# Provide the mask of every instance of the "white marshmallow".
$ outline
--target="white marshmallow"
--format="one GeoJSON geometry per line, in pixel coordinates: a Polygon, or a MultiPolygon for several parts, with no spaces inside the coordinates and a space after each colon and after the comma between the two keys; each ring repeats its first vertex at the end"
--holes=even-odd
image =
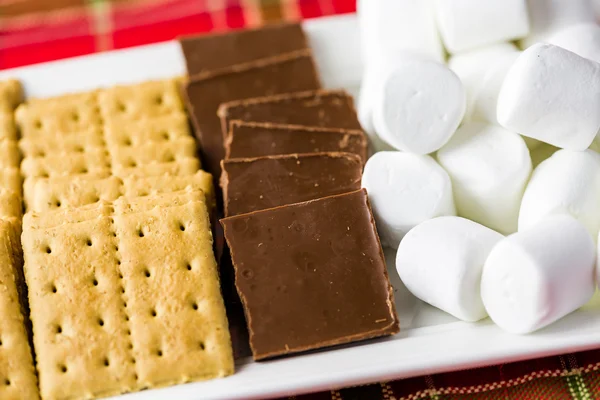
{"type": "Polygon", "coordinates": [[[549,217],[530,229],[514,234],[499,242],[491,252],[483,268],[481,291],[483,302],[488,313],[494,322],[503,329],[509,332],[519,334],[529,333],[549,325],[587,303],[595,292],[595,248],[594,243],[588,232],[578,221],[567,215],[558,215],[549,217]]]}
{"type": "Polygon", "coordinates": [[[511,0],[493,1],[471,0],[436,0],[438,26],[443,41],[450,54],[500,42],[522,38],[529,33],[529,20],[526,0],[511,0]]]}
{"type": "Polygon", "coordinates": [[[399,52],[410,52],[436,61],[443,62],[445,58],[444,50],[437,30],[433,0],[359,0],[357,6],[363,59],[370,63],[378,63],[388,54],[399,52]]]}
{"type": "Polygon", "coordinates": [[[506,42],[488,46],[474,50],[455,54],[451,56],[447,63],[449,67],[461,80],[465,88],[467,95],[467,116],[471,114],[468,110],[472,109],[472,101],[475,90],[479,87],[480,83],[491,68],[496,65],[498,60],[503,58],[506,54],[517,53],[518,49],[514,44],[506,42]]]}
{"type": "Polygon", "coordinates": [[[595,238],[600,230],[600,155],[590,150],[582,152],[563,150],[559,150],[537,167],[526,189],[521,206],[519,218],[519,231],[531,228],[550,215],[564,213],[573,216],[586,226],[591,235],[595,238]]]}
{"type": "Polygon", "coordinates": [[[452,182],[454,196],[458,215],[472,220],[504,234],[508,234],[517,231],[518,216],[523,194],[532,169],[530,154],[523,140],[519,135],[497,126],[476,122],[469,122],[460,127],[450,142],[438,152],[437,157],[440,164],[448,173],[452,182]]]}
{"type": "Polygon", "coordinates": [[[500,92],[506,76],[508,72],[520,54],[515,52],[503,56],[498,58],[495,63],[483,77],[473,94],[471,102],[470,116],[474,120],[479,121],[483,121],[497,125],[499,125],[497,117],[497,108],[500,92]]]}
{"type": "Polygon", "coordinates": [[[362,180],[362,187],[367,189],[382,242],[389,247],[397,248],[402,238],[413,227],[424,221],[438,216],[455,215],[455,208],[453,198],[451,181],[446,172],[430,157],[398,152],[381,152],[375,154],[367,161],[362,180]]]}
{"type": "Polygon", "coordinates": [[[528,0],[528,4],[530,20],[530,35],[521,42],[522,48],[526,48],[538,42],[544,42],[554,33],[566,27],[580,23],[590,22],[594,22],[595,18],[592,5],[590,0],[528,0]]]}
{"type": "Polygon", "coordinates": [[[408,58],[395,65],[383,75],[375,98],[373,118],[375,130],[382,139],[397,149],[418,154],[428,154],[438,150],[448,141],[462,120],[466,109],[466,96],[464,88],[458,77],[445,66],[436,62],[413,58],[408,58]]]}
{"type": "Polygon", "coordinates": [[[373,124],[373,103],[383,74],[386,70],[411,54],[427,59],[444,62],[445,54],[436,26],[433,0],[358,0],[357,8],[361,40],[362,53],[365,66],[358,104],[358,116],[363,128],[372,137],[375,133],[375,128],[373,124]]]}
{"type": "Polygon", "coordinates": [[[584,58],[557,46],[546,44],[537,44],[522,52],[506,76],[499,96],[497,115],[499,123],[507,129],[559,147],[574,150],[583,150],[589,147],[600,128],[600,64],[584,58]]]}
{"type": "Polygon", "coordinates": [[[585,58],[598,62],[600,62],[600,25],[593,23],[585,23],[568,27],[557,32],[548,39],[549,43],[556,45],[573,52],[585,58]]]}
{"type": "Polygon", "coordinates": [[[485,318],[487,314],[481,300],[480,287],[483,264],[493,247],[504,238],[501,234],[469,220],[452,216],[436,218],[426,221],[412,229],[404,238],[400,244],[396,258],[396,268],[401,279],[410,292],[420,299],[462,320],[472,322],[485,318]]]}

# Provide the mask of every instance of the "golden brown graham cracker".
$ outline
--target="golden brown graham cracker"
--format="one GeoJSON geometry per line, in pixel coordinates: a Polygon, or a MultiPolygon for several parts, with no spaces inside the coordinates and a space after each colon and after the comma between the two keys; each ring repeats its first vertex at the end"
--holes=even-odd
{"type": "Polygon", "coordinates": [[[20,256],[16,257],[14,253],[15,243],[14,245],[15,236],[12,226],[7,222],[0,220],[0,316],[0,360],[0,398],[8,400],[35,399],[39,398],[36,376],[26,330],[24,317],[21,308],[20,297],[15,269],[20,267],[20,256]]]}
{"type": "Polygon", "coordinates": [[[117,86],[107,89],[101,91],[98,96],[98,101],[102,117],[106,122],[113,121],[138,120],[146,118],[150,118],[183,112],[183,104],[180,95],[178,78],[165,80],[148,81],[141,83],[130,85],[117,86]]]}
{"type": "Polygon", "coordinates": [[[26,103],[20,105],[15,112],[16,121],[21,133],[22,137],[37,137],[49,134],[57,134],[68,135],[83,132],[93,127],[101,127],[102,123],[97,103],[97,91],[71,94],[45,99],[31,99],[26,103]]]}
{"type": "Polygon", "coordinates": [[[155,142],[164,143],[176,140],[182,137],[190,137],[191,133],[189,123],[186,115],[182,112],[174,112],[174,113],[149,119],[116,121],[106,121],[105,128],[105,132],[106,142],[109,147],[116,146],[131,146],[135,147],[143,145],[149,142],[155,142]]]}
{"type": "Polygon", "coordinates": [[[191,136],[179,138],[173,141],[168,141],[163,143],[151,142],[138,146],[121,146],[109,147],[109,151],[112,164],[115,169],[132,168],[154,163],[168,163],[175,162],[182,159],[193,158],[196,156],[196,145],[194,139],[191,136]]]}
{"type": "Polygon", "coordinates": [[[198,159],[189,157],[191,158],[182,158],[174,162],[156,163],[152,163],[133,167],[133,166],[126,167],[116,166],[113,169],[113,174],[123,179],[130,177],[136,177],[159,176],[165,175],[182,176],[193,174],[197,172],[200,168],[200,163],[198,159]]]}
{"type": "Polygon", "coordinates": [[[104,146],[101,128],[97,127],[91,127],[72,135],[64,135],[60,133],[50,133],[43,136],[43,138],[37,137],[28,137],[22,138],[19,142],[19,147],[25,157],[43,157],[57,153],[84,153],[104,146]]]}
{"type": "Polygon", "coordinates": [[[10,79],[8,80],[0,81],[0,113],[5,114],[3,113],[11,114],[17,106],[22,101],[23,97],[23,92],[22,87],[19,81],[14,79],[10,79]]]}
{"type": "Polygon", "coordinates": [[[226,376],[233,373],[233,358],[225,310],[220,291],[217,267],[212,250],[212,238],[206,204],[201,191],[187,191],[169,206],[156,207],[152,204],[158,200],[148,196],[132,203],[127,197],[115,201],[115,226],[119,241],[119,249],[127,306],[137,372],[140,384],[146,388],[226,376]]]}

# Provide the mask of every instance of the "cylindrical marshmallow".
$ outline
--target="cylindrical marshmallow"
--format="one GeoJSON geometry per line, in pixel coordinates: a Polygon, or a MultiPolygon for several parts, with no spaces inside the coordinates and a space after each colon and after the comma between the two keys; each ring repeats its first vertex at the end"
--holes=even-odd
{"type": "Polygon", "coordinates": [[[561,213],[570,214],[581,222],[595,239],[600,229],[600,155],[591,150],[582,152],[563,150],[559,150],[537,167],[534,172],[524,194],[519,215],[519,231],[529,229],[537,224],[549,215],[561,213]]]}
{"type": "Polygon", "coordinates": [[[536,44],[523,52],[517,59],[509,71],[504,80],[498,101],[497,117],[500,124],[509,130],[553,145],[557,147],[573,150],[587,150],[600,128],[600,64],[584,58],[560,47],[548,44],[536,44]]]}
{"type": "Polygon", "coordinates": [[[452,55],[448,61],[448,65],[451,70],[456,73],[464,85],[467,95],[467,107],[466,118],[470,116],[473,103],[473,95],[488,72],[493,67],[508,54],[515,54],[519,51],[513,43],[504,42],[470,51],[459,53],[452,55]]]}
{"type": "Polygon", "coordinates": [[[590,0],[528,0],[528,4],[530,20],[530,34],[520,43],[524,49],[538,42],[544,42],[554,33],[562,29],[575,24],[595,21],[593,8],[590,0]]]}
{"type": "Polygon", "coordinates": [[[466,107],[466,94],[460,79],[444,65],[438,63],[417,58],[407,58],[393,66],[383,74],[375,98],[373,116],[375,130],[380,137],[396,149],[417,154],[428,154],[436,151],[448,141],[463,119],[466,107]]]}
{"type": "Polygon", "coordinates": [[[556,45],[575,53],[583,57],[600,63],[600,25],[593,23],[585,23],[568,27],[557,32],[548,39],[549,43],[556,45]]]}
{"type": "Polygon", "coordinates": [[[471,0],[436,0],[438,26],[443,41],[450,54],[504,41],[509,41],[525,37],[529,32],[529,20],[526,0],[511,0],[493,1],[471,0]]]}
{"type": "Polygon", "coordinates": [[[511,333],[524,334],[540,329],[556,321],[587,303],[595,292],[595,245],[590,235],[581,223],[566,214],[548,217],[530,229],[512,235],[501,241],[493,248],[483,268],[481,291],[483,302],[489,315],[498,326],[511,333]]]}
{"type": "Polygon", "coordinates": [[[423,222],[411,230],[400,243],[396,258],[396,268],[401,279],[410,292],[420,299],[462,320],[472,322],[485,318],[487,314],[481,301],[480,287],[483,264],[493,247],[504,238],[501,234],[474,222],[458,217],[440,217],[423,222]]]}
{"type": "Polygon", "coordinates": [[[498,58],[495,63],[483,77],[473,94],[471,101],[470,118],[476,121],[482,121],[497,125],[499,125],[497,117],[497,108],[500,92],[506,76],[508,72],[518,57],[520,53],[514,52],[498,58]]]}
{"type": "Polygon", "coordinates": [[[455,208],[453,198],[451,181],[446,172],[430,157],[398,152],[380,152],[371,157],[366,164],[362,180],[362,187],[367,189],[382,242],[389,247],[397,248],[401,240],[408,231],[423,221],[440,216],[455,215],[455,208]]]}
{"type": "Polygon", "coordinates": [[[443,62],[445,58],[444,50],[438,32],[435,19],[435,12],[433,0],[358,0],[357,7],[363,59],[368,63],[374,62],[378,63],[383,55],[399,52],[410,52],[432,60],[443,62]]]}
{"type": "Polygon", "coordinates": [[[472,220],[504,234],[509,234],[517,231],[518,214],[524,190],[532,170],[532,166],[529,152],[521,136],[498,126],[476,122],[469,122],[460,127],[449,143],[438,152],[437,157],[440,164],[448,173],[452,182],[455,201],[458,215],[472,220]]]}

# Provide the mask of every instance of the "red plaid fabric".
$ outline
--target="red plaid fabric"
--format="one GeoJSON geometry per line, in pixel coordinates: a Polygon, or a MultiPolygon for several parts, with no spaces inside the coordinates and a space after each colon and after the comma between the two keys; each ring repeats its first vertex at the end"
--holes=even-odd
{"type": "MultiPolygon", "coordinates": [[[[184,34],[226,30],[257,26],[272,20],[296,20],[351,12],[355,12],[355,0],[88,0],[0,0],[0,69],[9,68],[114,49],[170,40],[184,34]]],[[[445,374],[434,375],[294,397],[298,400],[351,400],[450,399],[454,400],[497,399],[551,400],[600,398],[600,350],[592,351],[445,374]]]]}

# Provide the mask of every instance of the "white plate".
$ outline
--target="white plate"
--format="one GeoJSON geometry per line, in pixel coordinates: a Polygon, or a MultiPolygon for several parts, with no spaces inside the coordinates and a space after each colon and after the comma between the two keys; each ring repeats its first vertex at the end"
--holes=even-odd
{"type": "MultiPolygon", "coordinates": [[[[488,320],[474,324],[460,322],[446,314],[417,300],[407,292],[394,270],[394,251],[386,251],[389,270],[396,292],[396,299],[402,332],[394,337],[366,342],[268,362],[255,363],[250,360],[242,360],[236,367],[236,373],[228,378],[136,393],[118,397],[123,400],[194,399],[221,399],[225,400],[266,398],[339,388],[355,385],[540,357],[595,348],[600,348],[600,295],[582,309],[538,333],[527,336],[516,336],[504,333],[488,320]]],[[[121,83],[128,83],[185,74],[183,57],[176,42],[158,44],[77,58],[10,70],[0,71],[0,79],[14,77],[22,80],[28,96],[44,97],[121,83]]],[[[326,87],[344,87],[354,93],[359,86],[362,68],[358,47],[358,33],[355,17],[350,15],[310,21],[305,24],[326,87]]]]}

